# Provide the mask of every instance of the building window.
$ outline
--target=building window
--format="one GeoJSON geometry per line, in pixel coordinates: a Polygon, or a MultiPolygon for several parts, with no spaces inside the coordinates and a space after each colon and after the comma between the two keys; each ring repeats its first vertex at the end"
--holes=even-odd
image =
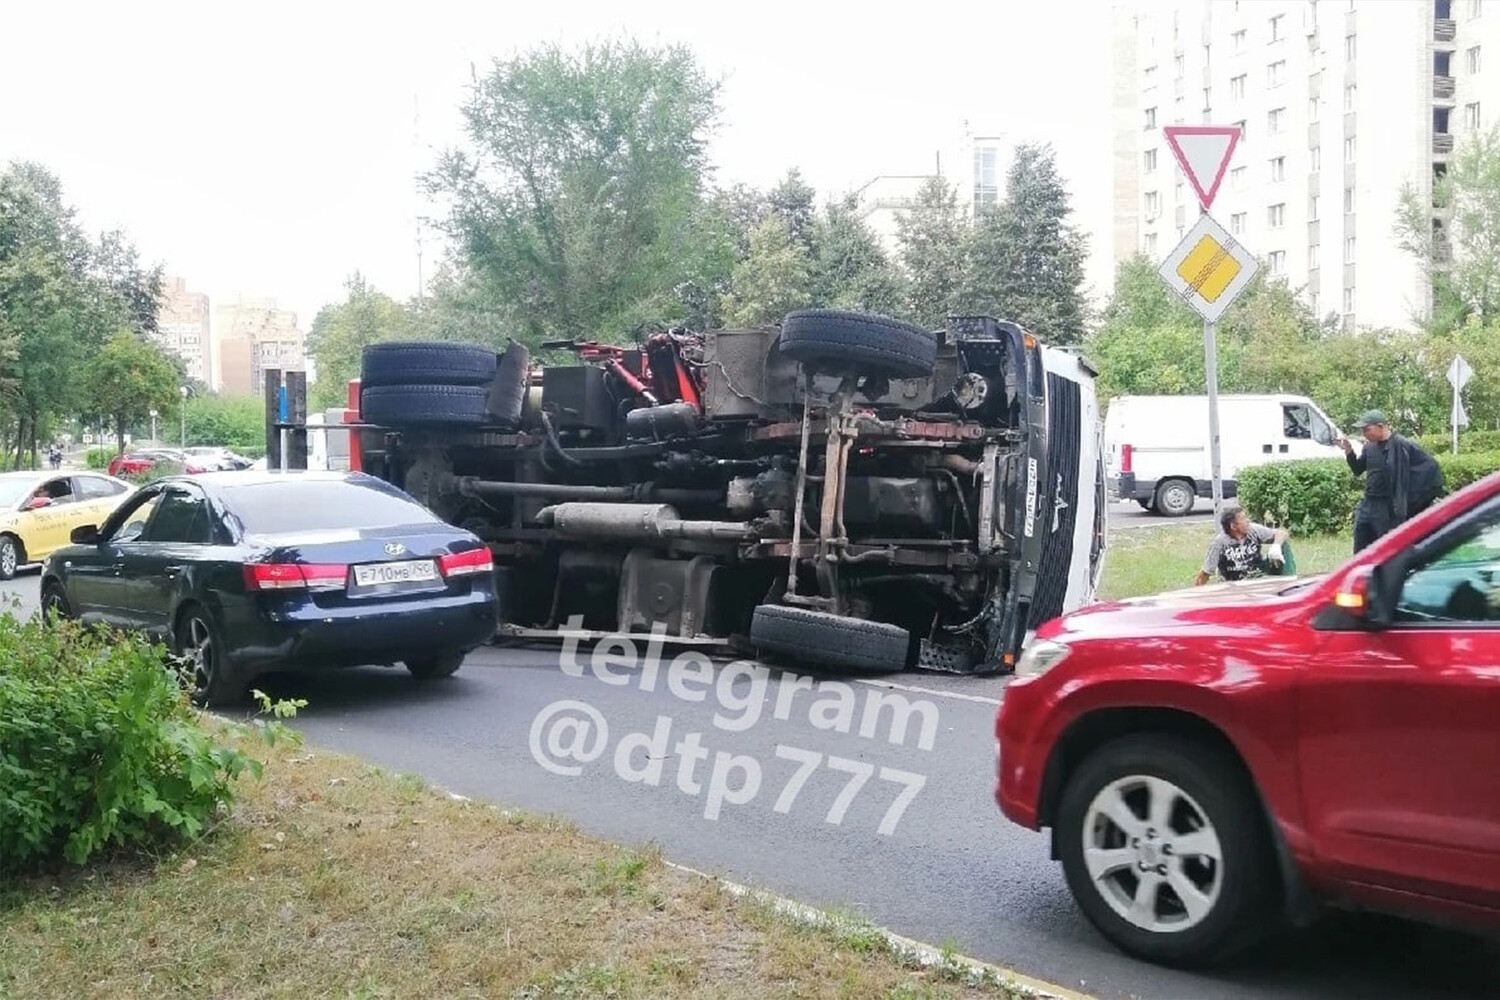
{"type": "Polygon", "coordinates": [[[1247,33],[1245,29],[1240,29],[1232,34],[1233,51],[1237,54],[1245,52],[1246,36],[1247,33]]]}
{"type": "Polygon", "coordinates": [[[1479,73],[1482,67],[1480,46],[1475,46],[1470,48],[1466,52],[1467,71],[1471,74],[1479,73]]]}
{"type": "Polygon", "coordinates": [[[1270,40],[1273,42],[1283,39],[1282,28],[1283,15],[1277,15],[1269,18],[1270,40]]]}
{"type": "Polygon", "coordinates": [[[1207,117],[1209,109],[1211,105],[1211,88],[1205,87],[1202,92],[1205,117],[1207,117]]]}
{"type": "Polygon", "coordinates": [[[974,203],[976,207],[998,203],[1000,182],[998,169],[999,163],[999,150],[993,146],[976,146],[974,153],[974,203]]]}
{"type": "Polygon", "coordinates": [[[1154,106],[1145,110],[1144,117],[1144,128],[1148,130],[1156,128],[1157,110],[1154,106]]]}
{"type": "Polygon", "coordinates": [[[1344,159],[1346,163],[1351,163],[1355,161],[1356,153],[1356,138],[1351,136],[1345,139],[1344,144],[1344,159]]]}
{"type": "Polygon", "coordinates": [[[1153,65],[1144,68],[1144,89],[1151,89],[1155,87],[1156,83],[1156,75],[1157,67],[1153,65]]]}
{"type": "Polygon", "coordinates": [[[1182,180],[1178,180],[1175,185],[1174,190],[1174,203],[1182,203],[1184,200],[1184,185],[1182,180]]]}
{"type": "Polygon", "coordinates": [[[1152,191],[1145,194],[1145,213],[1148,220],[1157,218],[1160,214],[1160,197],[1159,192],[1152,191]]]}
{"type": "Polygon", "coordinates": [[[1277,108],[1269,111],[1267,120],[1269,134],[1278,134],[1282,132],[1285,118],[1285,108],[1277,108]]]}
{"type": "Polygon", "coordinates": [[[1478,131],[1481,127],[1481,108],[1480,103],[1476,102],[1465,105],[1464,114],[1465,128],[1472,131],[1478,131]]]}
{"type": "Polygon", "coordinates": [[[1269,207],[1268,212],[1268,227],[1272,229],[1278,229],[1283,227],[1285,218],[1285,203],[1279,203],[1269,207]]]}
{"type": "Polygon", "coordinates": [[[1155,148],[1144,152],[1144,168],[1145,172],[1155,172],[1157,165],[1157,158],[1158,152],[1155,148]]]}
{"type": "Polygon", "coordinates": [[[1318,259],[1321,247],[1317,244],[1311,244],[1308,249],[1308,264],[1309,270],[1318,268],[1318,259]]]}
{"type": "Polygon", "coordinates": [[[1180,79],[1185,75],[1185,57],[1180,54],[1175,57],[1175,76],[1180,79]]]}
{"type": "Polygon", "coordinates": [[[1347,112],[1354,110],[1357,96],[1356,85],[1352,83],[1346,85],[1344,89],[1344,110],[1347,112]]]}
{"type": "Polygon", "coordinates": [[[1355,262],[1355,237],[1346,237],[1344,244],[1344,263],[1351,264],[1355,262]]]}
{"type": "Polygon", "coordinates": [[[1269,87],[1279,87],[1285,83],[1286,64],[1285,60],[1270,63],[1267,67],[1267,83],[1269,87]]]}
{"type": "Polygon", "coordinates": [[[1309,199],[1309,221],[1318,221],[1319,217],[1319,197],[1317,193],[1312,193],[1309,199]]]}
{"type": "Polygon", "coordinates": [[[1241,74],[1230,79],[1230,94],[1232,99],[1241,99],[1245,98],[1247,75],[1241,74]]]}
{"type": "Polygon", "coordinates": [[[1247,226],[1247,213],[1241,212],[1231,214],[1231,233],[1234,235],[1243,235],[1247,226]]]}
{"type": "Polygon", "coordinates": [[[1351,61],[1356,58],[1357,47],[1356,42],[1356,36],[1351,34],[1345,37],[1345,59],[1351,61]]]}
{"type": "Polygon", "coordinates": [[[1310,150],[1310,172],[1316,173],[1321,169],[1321,147],[1315,147],[1310,150]]]}
{"type": "Polygon", "coordinates": [[[1156,255],[1157,245],[1157,236],[1154,232],[1143,236],[1143,249],[1146,254],[1152,256],[1156,255]]]}
{"type": "Polygon", "coordinates": [[[1269,255],[1270,271],[1271,275],[1277,276],[1285,274],[1285,259],[1286,255],[1284,251],[1274,251],[1269,255]]]}
{"type": "Polygon", "coordinates": [[[1275,157],[1269,161],[1270,165],[1270,180],[1273,182],[1280,182],[1285,180],[1285,157],[1275,157]]]}
{"type": "Polygon", "coordinates": [[[1343,297],[1344,312],[1347,314],[1352,314],[1354,310],[1354,287],[1344,288],[1343,297]]]}
{"type": "Polygon", "coordinates": [[[1232,169],[1230,174],[1231,190],[1242,190],[1244,187],[1246,167],[1241,166],[1232,169]]]}
{"type": "Polygon", "coordinates": [[[1318,23],[1317,12],[1317,0],[1308,0],[1304,9],[1304,27],[1310,31],[1316,29],[1318,23]]]}
{"type": "Polygon", "coordinates": [[[1347,214],[1354,212],[1354,190],[1351,186],[1344,189],[1344,212],[1347,214]]]}
{"type": "Polygon", "coordinates": [[[1308,119],[1310,123],[1316,123],[1319,119],[1319,102],[1318,98],[1314,97],[1309,99],[1308,106],[1308,119]]]}
{"type": "Polygon", "coordinates": [[[1247,120],[1243,119],[1235,123],[1235,125],[1238,129],[1242,140],[1248,140],[1247,120]]]}
{"type": "Polygon", "coordinates": [[[1482,0],[1469,0],[1469,18],[1477,18],[1481,16],[1482,8],[1482,0]]]}

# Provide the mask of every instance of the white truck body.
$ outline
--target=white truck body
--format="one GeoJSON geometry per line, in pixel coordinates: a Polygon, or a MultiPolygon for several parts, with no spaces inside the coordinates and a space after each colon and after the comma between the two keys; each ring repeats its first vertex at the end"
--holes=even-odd
{"type": "MultiPolygon", "coordinates": [[[[1213,495],[1207,395],[1185,396],[1121,396],[1109,402],[1105,420],[1105,445],[1108,479],[1113,500],[1133,500],[1148,510],[1172,517],[1191,512],[1195,498],[1213,495]]],[[[1237,496],[1237,476],[1242,469],[1273,462],[1302,459],[1343,457],[1337,442],[1341,434],[1334,422],[1308,397],[1282,394],[1218,396],[1221,468],[1225,497],[1237,496]]]]}

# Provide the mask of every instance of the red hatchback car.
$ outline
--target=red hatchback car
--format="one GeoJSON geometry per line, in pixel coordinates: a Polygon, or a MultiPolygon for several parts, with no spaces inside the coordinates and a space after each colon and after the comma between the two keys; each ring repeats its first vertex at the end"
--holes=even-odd
{"type": "Polygon", "coordinates": [[[1227,959],[1282,923],[1305,923],[1324,904],[1375,909],[1437,921],[1500,928],[1500,473],[1464,489],[1388,535],[1325,578],[1258,580],[1093,606],[1045,624],[1018,664],[997,716],[999,806],[1008,819],[1033,829],[1050,828],[1053,852],[1081,909],[1105,937],[1130,954],[1167,964],[1196,965],[1227,959]]]}

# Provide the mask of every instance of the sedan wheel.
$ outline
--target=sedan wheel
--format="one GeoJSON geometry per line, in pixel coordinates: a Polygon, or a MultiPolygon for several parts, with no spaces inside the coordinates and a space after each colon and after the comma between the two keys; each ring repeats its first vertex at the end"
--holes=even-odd
{"type": "Polygon", "coordinates": [[[1256,944],[1264,932],[1274,929],[1273,906],[1278,882],[1269,829],[1240,763],[1212,746],[1168,736],[1132,736],[1101,747],[1080,764],[1066,785],[1056,818],[1061,858],[1071,891],[1089,920],[1118,947],[1140,957],[1169,964],[1196,965],[1220,962],[1256,944]]]}
{"type": "Polygon", "coordinates": [[[15,577],[19,564],[19,552],[17,544],[14,538],[7,536],[0,539],[0,580],[10,580],[15,577]]]}
{"type": "Polygon", "coordinates": [[[194,609],[184,616],[178,628],[176,638],[177,651],[186,661],[191,670],[192,700],[196,705],[211,707],[220,705],[230,700],[236,693],[228,682],[223,660],[223,648],[216,630],[205,612],[194,609]]]}

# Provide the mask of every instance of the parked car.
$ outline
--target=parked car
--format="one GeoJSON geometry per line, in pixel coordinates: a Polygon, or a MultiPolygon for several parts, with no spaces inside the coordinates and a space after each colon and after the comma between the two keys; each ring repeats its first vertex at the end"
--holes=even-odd
{"type": "Polygon", "coordinates": [[[246,471],[166,478],[145,487],[100,524],[75,528],[71,545],[53,554],[42,569],[41,594],[43,612],[148,633],[192,661],[195,700],[213,706],[236,701],[256,675],[270,671],[402,662],[419,679],[453,675],[469,651],[492,638],[498,622],[490,552],[472,533],[446,524],[400,490],[362,473],[258,473],[246,471]]]}
{"type": "Polygon", "coordinates": [[[212,471],[236,471],[248,468],[253,464],[252,460],[238,454],[227,448],[212,446],[193,446],[183,450],[188,459],[212,471]]]}
{"type": "Polygon", "coordinates": [[[98,473],[22,472],[0,473],[0,580],[11,580],[21,566],[40,562],[54,550],[68,544],[74,526],[102,521],[133,490],[129,483],[98,473]]]}
{"type": "Polygon", "coordinates": [[[1127,952],[1164,963],[1196,964],[1230,956],[1287,917],[1300,924],[1326,903],[1500,927],[1500,473],[1452,496],[1383,538],[1326,578],[1257,580],[1094,606],[1046,623],[1024,653],[997,717],[999,807],[1016,824],[1051,829],[1053,850],[1082,911],[1106,937],[1127,952]]]}
{"type": "MultiPolygon", "coordinates": [[[[1143,509],[1166,516],[1181,516],[1192,512],[1196,498],[1212,495],[1212,474],[1208,435],[1208,396],[1121,396],[1110,401],[1105,419],[1105,447],[1111,496],[1119,501],[1135,500],[1143,509]]],[[[1336,444],[1340,434],[1335,424],[1308,397],[1289,395],[1225,395],[1218,397],[1222,475],[1225,497],[1237,496],[1238,474],[1243,469],[1275,461],[1344,457],[1336,444]]]]}
{"type": "Polygon", "coordinates": [[[140,475],[151,471],[161,462],[181,467],[187,474],[194,475],[216,470],[217,463],[193,456],[181,450],[173,449],[141,449],[117,455],[108,466],[108,473],[113,476],[140,475]]]}

